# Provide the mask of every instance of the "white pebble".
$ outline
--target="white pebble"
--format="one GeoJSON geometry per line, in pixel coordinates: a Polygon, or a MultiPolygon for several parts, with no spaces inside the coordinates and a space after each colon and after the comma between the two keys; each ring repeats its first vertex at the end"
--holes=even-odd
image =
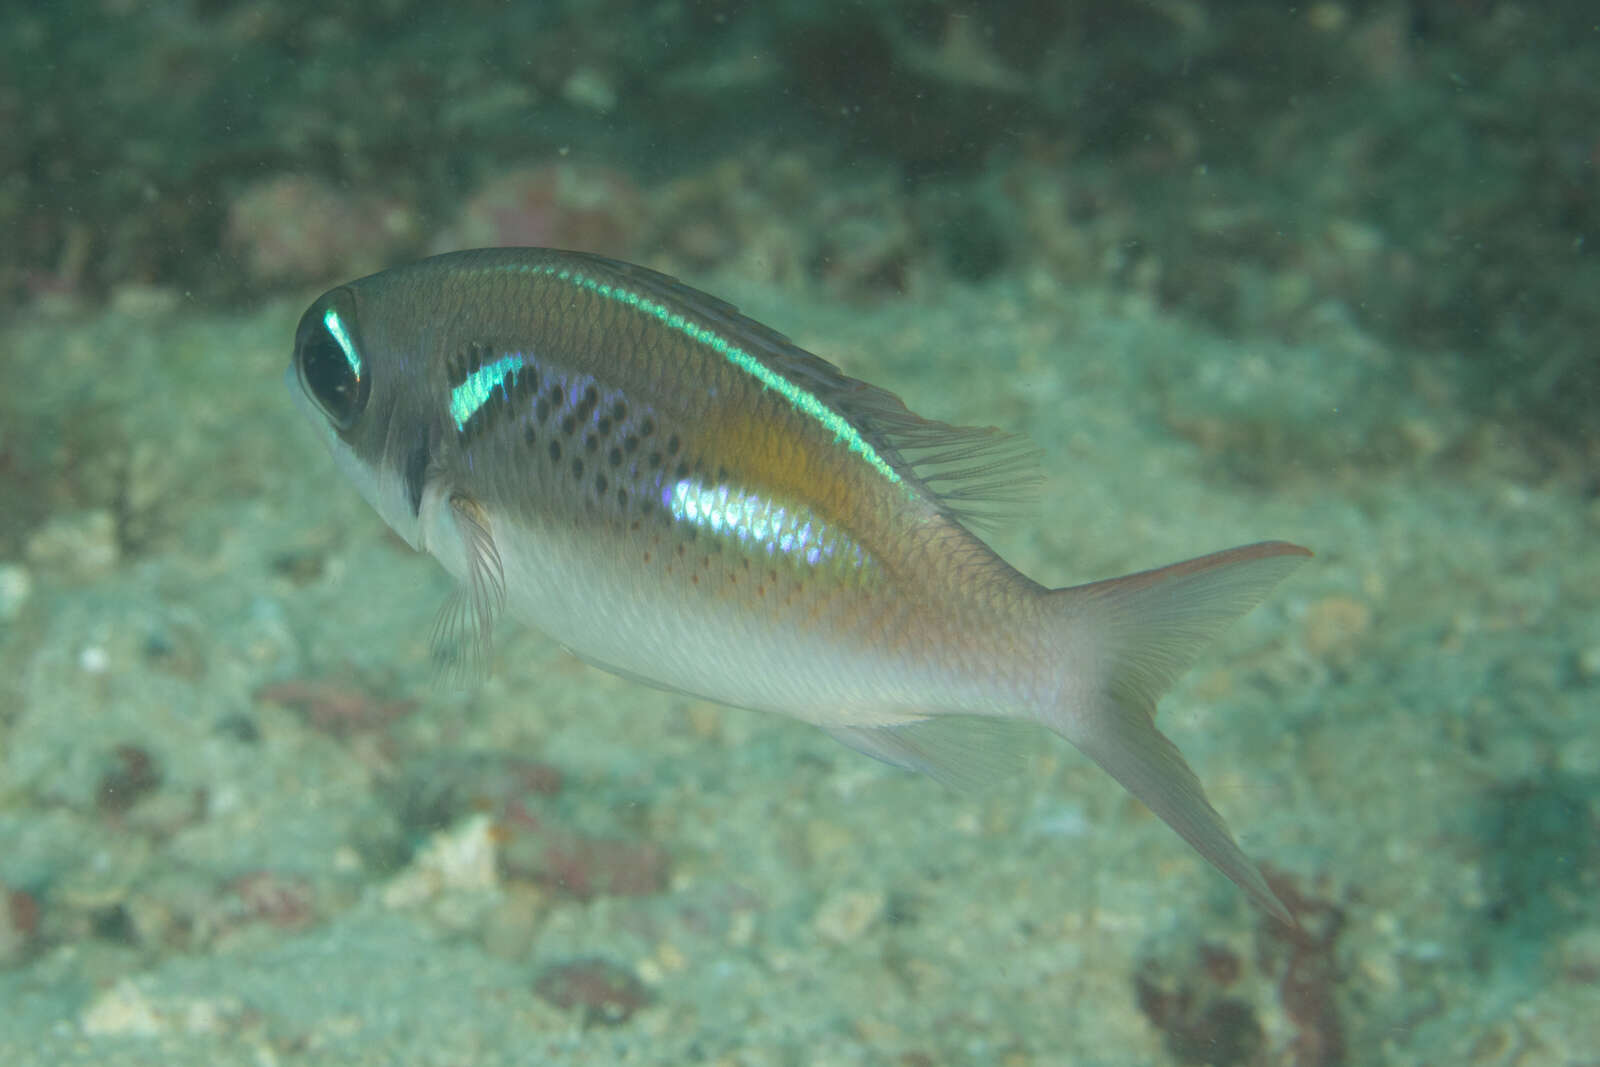
{"type": "Polygon", "coordinates": [[[11,622],[20,616],[22,609],[32,592],[32,580],[28,571],[22,565],[7,563],[0,565],[0,622],[11,622]]]}
{"type": "Polygon", "coordinates": [[[97,509],[53,517],[28,539],[27,558],[38,567],[78,579],[92,578],[104,575],[118,565],[120,553],[114,516],[107,510],[97,509]]]}
{"type": "Polygon", "coordinates": [[[887,904],[887,895],[881,890],[849,890],[834,893],[824,900],[813,919],[813,927],[820,936],[837,944],[847,944],[855,941],[883,915],[887,904]]]}

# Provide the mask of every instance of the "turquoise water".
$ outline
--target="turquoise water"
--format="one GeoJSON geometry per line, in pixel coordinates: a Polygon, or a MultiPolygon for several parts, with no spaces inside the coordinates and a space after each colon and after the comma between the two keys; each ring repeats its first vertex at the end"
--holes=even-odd
{"type": "Polygon", "coordinates": [[[447,19],[419,8],[117,7],[6,16],[4,256],[0,382],[0,1063],[1081,1064],[1585,1064],[1600,1046],[1599,797],[1600,569],[1587,249],[1595,212],[1590,38],[1553,10],[1543,24],[1500,8],[1453,24],[1450,5],[1191,8],[1116,15],[1032,12],[1025,30],[962,9],[881,4],[829,14],[707,6],[471,10],[447,19]],[[582,665],[537,633],[503,628],[490,677],[467,687],[438,681],[426,650],[448,579],[390,535],[309,433],[282,384],[298,315],[327,284],[431,251],[511,239],[593,247],[682,275],[935,418],[1026,432],[1045,455],[1039,500],[989,538],[1020,570],[1052,586],[1094,580],[1269,536],[1307,544],[1318,556],[1231,630],[1162,704],[1161,720],[1306,930],[1282,932],[1083,757],[1045,734],[1018,776],[990,790],[963,793],[868,760],[807,727],[644,688],[582,665]]]}

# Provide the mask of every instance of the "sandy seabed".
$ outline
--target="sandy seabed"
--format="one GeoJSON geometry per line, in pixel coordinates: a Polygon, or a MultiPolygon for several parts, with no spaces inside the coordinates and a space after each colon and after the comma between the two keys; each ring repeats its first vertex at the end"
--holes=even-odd
{"type": "Polygon", "coordinates": [[[581,666],[540,635],[505,627],[490,678],[461,690],[434,680],[425,650],[446,577],[389,535],[301,424],[281,380],[300,306],[279,302],[243,318],[151,308],[22,320],[3,335],[11,435],[54,434],[66,487],[0,470],[6,507],[50,499],[0,573],[0,886],[0,1061],[9,1064],[1067,1064],[1500,1064],[1536,1067],[1592,1063],[1600,1041],[1596,697],[1600,690],[1600,507],[1558,474],[1534,479],[1459,408],[1450,363],[1398,353],[1346,330],[1301,347],[1231,342],[1128,303],[1016,280],[863,311],[801,293],[732,289],[750,312],[935,418],[1017,429],[1040,444],[1049,477],[1036,508],[992,538],[1007,559],[1048,585],[1092,580],[1270,536],[1310,545],[1318,556],[1226,636],[1162,705],[1162,724],[1194,761],[1214,800],[1307,924],[1303,939],[1288,938],[1082,757],[1047,735],[1018,778],[968,794],[876,764],[803,726],[654,691],[581,666]]]}

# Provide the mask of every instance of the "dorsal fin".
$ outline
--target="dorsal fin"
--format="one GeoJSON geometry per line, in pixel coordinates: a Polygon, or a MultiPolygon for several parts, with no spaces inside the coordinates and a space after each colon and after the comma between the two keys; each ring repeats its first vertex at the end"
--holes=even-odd
{"type": "Polygon", "coordinates": [[[910,410],[896,394],[849,376],[832,363],[794,344],[788,337],[740,313],[734,305],[649,268],[584,253],[564,253],[567,258],[662,305],[683,310],[770,369],[809,392],[853,426],[901,477],[922,490],[953,518],[979,525],[994,521],[1030,497],[1039,469],[1037,452],[1027,440],[992,427],[964,427],[925,418],[910,410]]]}

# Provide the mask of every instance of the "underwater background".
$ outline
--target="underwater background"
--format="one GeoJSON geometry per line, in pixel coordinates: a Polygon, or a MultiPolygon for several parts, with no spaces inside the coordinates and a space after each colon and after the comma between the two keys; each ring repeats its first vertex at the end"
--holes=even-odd
{"type": "Polygon", "coordinates": [[[0,13],[0,1064],[118,1064],[1292,1065],[1451,1064],[1566,1067],[1600,1064],[1600,270],[1600,26],[1591,3],[1409,2],[729,2],[353,3],[70,0],[0,13]],[[449,579],[387,532],[294,412],[283,382],[298,315],[328,285],[432,252],[502,243],[577,248],[639,261],[709,290],[932,418],[1025,432],[1043,449],[1047,478],[1032,509],[988,538],[1019,569],[1050,586],[1087,582],[1270,536],[1308,545],[1318,555],[1229,633],[1162,704],[1161,720],[1305,932],[1277,927],[1088,761],[1046,733],[1021,775],[970,794],[869,761],[809,727],[645,688],[580,664],[537,633],[502,628],[491,675],[467,688],[439,683],[426,648],[449,579]]]}

